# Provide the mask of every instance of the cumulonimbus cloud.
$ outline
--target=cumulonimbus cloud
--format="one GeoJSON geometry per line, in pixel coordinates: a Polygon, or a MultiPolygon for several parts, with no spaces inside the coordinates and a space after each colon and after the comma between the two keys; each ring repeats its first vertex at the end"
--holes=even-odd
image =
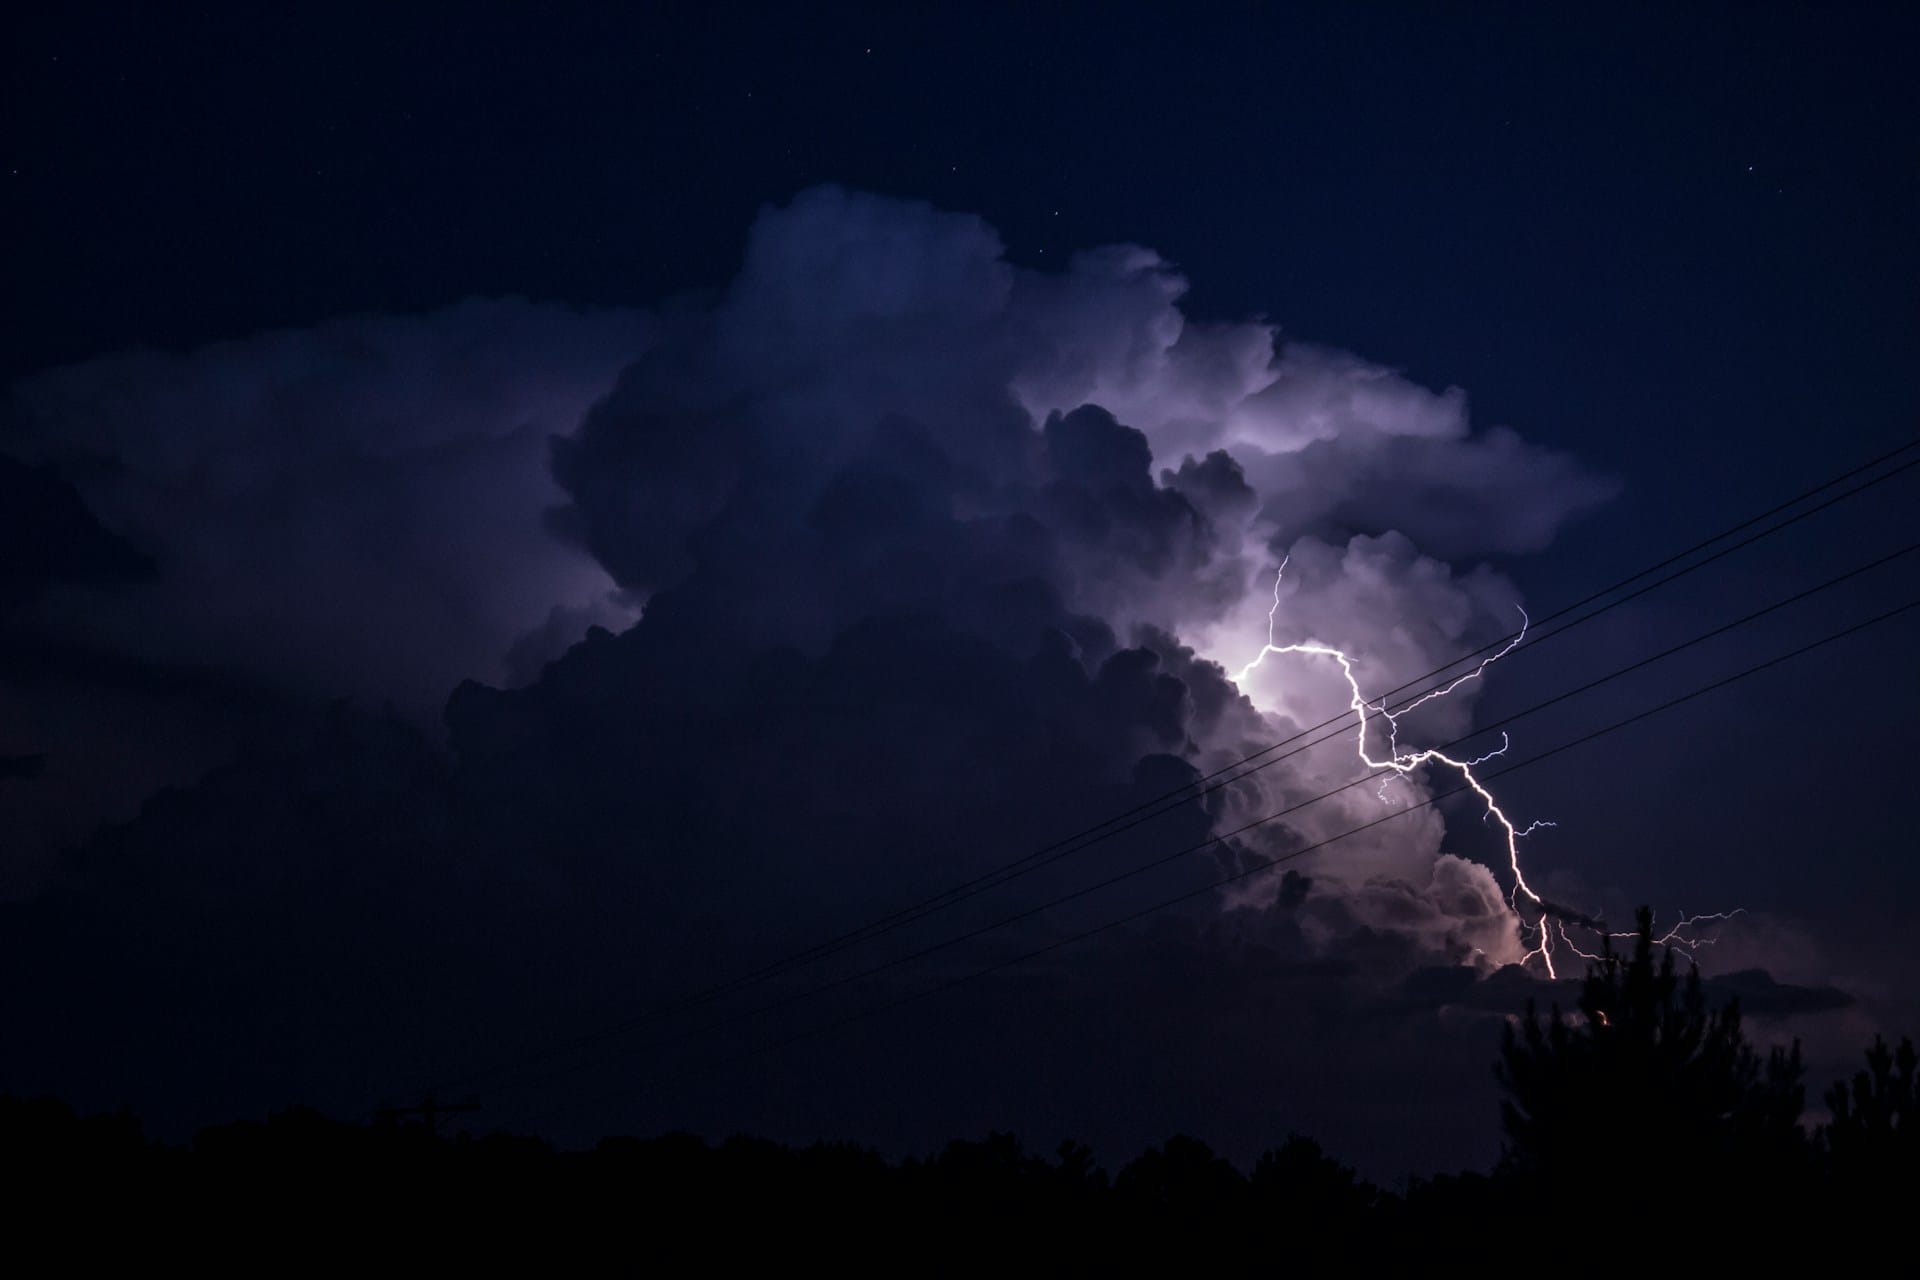
{"type": "MultiPolygon", "coordinates": [[[[1160,795],[1341,710],[1349,692],[1326,660],[1270,661],[1235,685],[1268,636],[1340,645],[1366,690],[1383,692],[1513,628],[1519,592],[1489,559],[1533,552],[1613,487],[1571,458],[1470,423],[1463,393],[1431,390],[1358,357],[1287,340],[1266,323],[1193,324],[1174,267],[1136,246],[1095,250],[1055,272],[1013,266],[984,221],[914,203],[822,187],[760,214],[739,274],[719,296],[639,313],[476,302],[421,316],[346,320],[184,354],[111,356],[33,378],[11,393],[4,446],[79,495],[107,558],[22,575],[11,626],[152,665],[197,664],[306,694],[350,693],[440,712],[443,742],[401,718],[329,711],[310,740],[248,753],[89,842],[74,885],[10,911],[0,942],[10,1025],[70,1028],[72,1005],[113,1009],[71,1039],[43,1033],[16,1081],[81,1081],[115,1099],[124,1038],[140,1036],[148,1074],[206,1111],[304,1096],[350,1103],[383,1063],[468,1064],[750,971],[1160,795]],[[64,973],[58,1001],[17,975],[64,973]]],[[[1232,1096],[1222,1128],[1255,1133],[1275,1078],[1311,1086],[1329,1070],[1381,1073],[1353,1095],[1350,1135],[1397,1132],[1378,1109],[1423,1080],[1451,1121],[1488,1089],[1485,1028],[1392,1012],[1497,1003],[1529,979],[1474,982],[1521,951],[1501,876],[1453,847],[1443,815],[1428,807],[1218,894],[1211,881],[1379,817],[1376,789],[1358,786],[1190,859],[1165,855],[1354,779],[1353,744],[1338,740],[914,926],[899,952],[977,927],[979,936],[808,1004],[826,1020],[1184,893],[1197,905],[963,991],[942,1032],[865,1068],[831,1064],[814,1131],[870,1136],[876,1085],[946,1099],[920,1119],[948,1131],[999,1114],[1045,1116],[1093,1075],[1109,1090],[1081,1110],[1130,1124],[1187,1123],[1195,1098],[1232,1096]],[[1002,930],[987,924],[1150,859],[1155,870],[1002,930]],[[1125,1069],[1090,1072],[1062,1039],[1132,1052],[1125,1069]]],[[[757,1090],[709,1080],[706,1113],[650,1096],[610,1124],[774,1124],[786,1099],[772,1067],[757,1090]]],[[[1470,726],[1471,686],[1404,725],[1429,742],[1470,726]]],[[[5,805],[59,780],[59,749],[0,787],[5,805]]],[[[865,951],[789,978],[782,992],[872,963],[865,951]]],[[[1393,803],[1428,795],[1421,779],[1393,779],[1393,803]]],[[[147,709],[103,731],[137,742],[147,709]]],[[[3,740],[0,755],[24,760],[46,743],[3,740]]]]}
{"type": "MultiPolygon", "coordinates": [[[[1385,690],[1511,627],[1518,596],[1480,557],[1539,550],[1569,518],[1605,499],[1611,483],[1507,430],[1473,431],[1461,391],[1434,392],[1356,356],[1284,340],[1271,325],[1189,323],[1179,273],[1149,250],[1123,245],[1080,254],[1060,273],[1014,267],[981,219],[828,186],[761,213],[739,274],[716,302],[659,312],[580,312],[519,302],[468,303],[426,316],[350,319],[171,356],[136,352],[54,371],[14,389],[6,445],[61,472],[107,529],[153,562],[148,581],[56,586],[32,607],[43,632],[153,662],[209,665],[309,693],[347,693],[431,709],[457,680],[532,687],[501,702],[464,694],[448,717],[470,767],[582,682],[675,680],[676,695],[745,714],[739,691],[779,651],[831,667],[856,635],[870,657],[930,624],[921,679],[966,680],[948,661],[962,638],[1017,664],[1059,651],[1096,682],[1058,703],[1066,739],[1118,734],[1087,761],[1120,780],[1142,757],[1165,756],[1201,772],[1339,709],[1345,694],[1327,664],[1272,665],[1238,691],[1225,681],[1277,627],[1348,650],[1367,685],[1385,690]],[[646,609],[613,674],[591,646],[534,677],[593,626],[622,630],[646,609]],[[1153,667],[1151,697],[1119,693],[1131,651],[1153,667]]],[[[1431,811],[1309,863],[1324,934],[1354,927],[1396,930],[1456,957],[1514,958],[1494,877],[1446,853],[1444,823],[1431,811]]],[[[1326,748],[1217,800],[1219,821],[1346,782],[1354,761],[1326,748]]],[[[1247,839],[1243,854],[1310,842],[1372,815],[1355,792],[1247,839]]],[[[1421,729],[1453,734],[1466,726],[1471,692],[1422,714],[1421,729]]],[[[1265,880],[1227,905],[1262,909],[1278,900],[1265,880]]],[[[993,761],[977,761],[971,784],[992,790],[993,761]]],[[[569,785],[570,802],[590,814],[601,801],[569,785]]],[[[523,776],[543,767],[509,750],[523,776]]]]}
{"type": "MultiPolygon", "coordinates": [[[[1186,284],[1150,250],[1122,246],[1083,254],[1059,274],[1015,268],[980,219],[826,187],[761,215],[740,276],[714,308],[678,320],[555,450],[556,473],[572,498],[554,526],[587,546],[628,590],[683,602],[735,645],[789,644],[816,653],[860,618],[918,610],[1019,652],[1073,617],[1092,618],[1124,642],[1150,634],[1198,659],[1238,668],[1264,642],[1278,563],[1293,556],[1278,625],[1350,651],[1371,687],[1387,689],[1509,629],[1519,618],[1513,586],[1485,566],[1457,570],[1441,558],[1538,551],[1564,522],[1606,498],[1614,487],[1570,458],[1526,443],[1510,431],[1473,432],[1460,391],[1432,392],[1353,355],[1287,342],[1268,324],[1190,325],[1178,306],[1186,284]]],[[[1319,881],[1370,925],[1421,931],[1433,945],[1500,960],[1518,955],[1497,937],[1512,924],[1484,870],[1442,858],[1443,826],[1432,813],[1343,848],[1319,881]]],[[[1203,769],[1335,711],[1345,700],[1335,671],[1305,663],[1248,687],[1257,705],[1186,723],[1185,755],[1203,769]]],[[[1345,782],[1354,762],[1327,750],[1244,789],[1256,805],[1345,782]]],[[[1371,797],[1344,796],[1258,842],[1313,839],[1350,824],[1371,797]]],[[[1423,729],[1456,733],[1466,725],[1471,693],[1424,713],[1423,729]]]]}

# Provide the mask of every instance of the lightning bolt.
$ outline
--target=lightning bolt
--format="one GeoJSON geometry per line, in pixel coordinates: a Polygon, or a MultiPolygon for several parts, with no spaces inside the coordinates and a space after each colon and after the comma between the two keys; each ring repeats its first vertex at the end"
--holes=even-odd
{"type": "MultiPolygon", "coordinates": [[[[1654,945],[1663,945],[1681,952],[1697,963],[1699,948],[1716,944],[1719,936],[1701,937],[1695,932],[1700,925],[1715,922],[1723,923],[1745,913],[1745,908],[1736,908],[1731,911],[1693,915],[1679,913],[1681,918],[1663,934],[1652,939],[1654,945]]],[[[1574,954],[1591,962],[1601,962],[1605,956],[1584,949],[1575,942],[1562,921],[1555,922],[1564,945],[1574,954]]],[[[1589,924],[1589,928],[1605,939],[1620,939],[1636,937],[1635,931],[1607,931],[1602,927],[1589,924]]],[[[1602,1010],[1599,1015],[1603,1025],[1607,1025],[1606,1015],[1602,1010]]]]}
{"type": "MultiPolygon", "coordinates": [[[[1444,698],[1468,682],[1483,677],[1488,669],[1524,641],[1531,621],[1521,607],[1522,626],[1509,641],[1469,671],[1391,711],[1385,699],[1369,704],[1363,695],[1349,655],[1340,649],[1314,642],[1277,643],[1276,630],[1282,583],[1290,555],[1276,571],[1265,646],[1233,678],[1242,686],[1269,657],[1303,655],[1331,658],[1338,664],[1350,690],[1349,706],[1356,720],[1356,755],[1367,769],[1385,772],[1378,793],[1384,803],[1388,786],[1395,778],[1406,778],[1428,765],[1455,771],[1484,804],[1483,822],[1496,822],[1502,833],[1512,878],[1507,901],[1518,917],[1524,911],[1534,918],[1520,922],[1522,942],[1528,946],[1521,963],[1539,958],[1549,978],[1558,978],[1553,939],[1556,931],[1567,951],[1592,961],[1601,957],[1575,944],[1562,917],[1567,912],[1547,902],[1530,886],[1522,866],[1520,841],[1551,822],[1535,821],[1523,827],[1516,824],[1475,771],[1505,753],[1511,743],[1505,733],[1499,748],[1473,759],[1457,759],[1437,749],[1404,750],[1399,741],[1399,720],[1424,704],[1444,698]],[[1369,731],[1384,724],[1387,753],[1379,757],[1369,751],[1369,731]]],[[[1695,958],[1698,949],[1718,940],[1698,934],[1701,925],[1729,920],[1743,911],[1734,911],[1684,916],[1655,941],[1695,958]]],[[[1633,933],[1609,933],[1584,919],[1581,923],[1600,937],[1632,937],[1633,933]]]]}
{"type": "Polygon", "coordinates": [[[1603,959],[1602,955],[1584,950],[1572,939],[1567,930],[1564,921],[1556,921],[1556,926],[1565,946],[1576,955],[1593,962],[1598,962],[1603,959]]]}
{"type": "MultiPolygon", "coordinates": [[[[1699,948],[1716,944],[1719,936],[1701,937],[1697,935],[1698,926],[1712,922],[1725,922],[1745,913],[1745,908],[1736,908],[1731,911],[1690,915],[1680,912],[1681,918],[1662,935],[1653,939],[1654,945],[1665,945],[1681,951],[1691,959],[1696,959],[1699,948]]],[[[1607,933],[1609,938],[1626,938],[1636,936],[1632,931],[1607,933]]]]}

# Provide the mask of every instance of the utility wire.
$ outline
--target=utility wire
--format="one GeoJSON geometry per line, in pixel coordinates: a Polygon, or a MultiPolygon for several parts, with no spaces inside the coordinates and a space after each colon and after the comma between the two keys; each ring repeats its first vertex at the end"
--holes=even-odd
{"type": "MultiPolygon", "coordinates": [[[[737,978],[690,995],[641,1017],[647,1020],[709,1000],[830,955],[1013,879],[1212,793],[1258,770],[1250,770],[1217,783],[1218,778],[1345,719],[1343,712],[1220,767],[1210,773],[1029,854],[737,978]]],[[[1526,641],[1519,649],[1530,648],[1687,575],[1919,465],[1917,457],[1829,500],[1786,519],[1582,616],[1526,641]]],[[[1539,628],[1704,549],[1920,444],[1920,437],[1691,547],[1541,618],[1531,626],[1539,628]]],[[[1368,701],[1371,706],[1407,694],[1400,708],[1425,694],[1406,691],[1528,634],[1525,630],[1508,633],[1368,701]]],[[[1317,743],[1309,743],[1279,758],[1289,758],[1317,743]]]]}
{"type": "MultiPolygon", "coordinates": [[[[1078,889],[861,969],[691,1027],[671,1036],[639,1046],[628,1052],[651,1052],[678,1044],[701,1034],[755,1018],[874,977],[1040,915],[1048,911],[1217,846],[1379,777],[1378,771],[1371,772],[1180,849],[1157,856],[1078,889]]],[[[1471,731],[1433,749],[1446,751],[1532,716],[1852,580],[1920,550],[1920,542],[1912,543],[1781,599],[1471,731]]],[[[1349,738],[1354,729],[1346,726],[1322,739],[1349,738]]],[[[1467,790],[1464,785],[1433,796],[1433,801],[1467,790]]],[[[1730,679],[1740,679],[1785,658],[1749,670],[1730,679]]],[[[1789,657],[1831,641],[1835,636],[1793,652],[1789,657]]],[[[1861,626],[1894,616],[1899,609],[1861,626]]],[[[550,1061],[557,1051],[538,1061],[550,1061]]]]}
{"type": "MultiPolygon", "coordinates": [[[[529,1115],[526,1123],[590,1102],[599,1102],[710,1072],[808,1040],[968,984],[1214,892],[1471,789],[1462,784],[1286,854],[1268,858],[1212,882],[923,989],[704,1064],[692,1070],[628,1085],[586,1098],[575,1097],[529,1115]]],[[[1490,774],[1489,780],[1502,778],[1748,678],[1919,608],[1920,597],[1607,725],[1490,774]]]]}
{"type": "MultiPolygon", "coordinates": [[[[1234,772],[1344,720],[1345,711],[1228,763],[1203,776],[977,876],[750,971],[663,1003],[615,1024],[572,1037],[542,1051],[435,1084],[432,1091],[442,1091],[547,1061],[571,1049],[626,1033],[805,966],[902,927],[1174,811],[1341,734],[1324,735],[1243,772],[1234,772]]],[[[1552,612],[1531,625],[1537,630],[1800,504],[1920,447],[1920,436],[1898,446],[1552,612]]],[[[1920,465],[1917,456],[1577,618],[1527,641],[1515,652],[1532,647],[1828,509],[1920,465]]],[[[1500,637],[1368,701],[1378,706],[1525,635],[1525,629],[1500,637]]],[[[1408,694],[1403,705],[1425,694],[1408,694]]]]}

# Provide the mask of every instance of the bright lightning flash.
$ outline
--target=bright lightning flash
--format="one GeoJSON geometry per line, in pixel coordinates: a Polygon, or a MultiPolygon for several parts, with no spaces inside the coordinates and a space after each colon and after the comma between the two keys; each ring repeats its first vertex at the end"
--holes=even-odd
{"type": "MultiPolygon", "coordinates": [[[[1302,654],[1332,658],[1339,666],[1350,689],[1350,706],[1357,723],[1356,749],[1359,759],[1370,770],[1385,771],[1379,794],[1386,801],[1386,785],[1396,777],[1405,777],[1430,764],[1453,770],[1485,805],[1483,820],[1495,821],[1502,832],[1513,880],[1508,903],[1519,915],[1524,897],[1532,922],[1521,921],[1522,940],[1533,939],[1521,963],[1539,958],[1550,979],[1558,977],[1549,917],[1560,913],[1530,887],[1522,868],[1519,841],[1551,822],[1534,822],[1524,827],[1517,826],[1474,770],[1505,753],[1510,743],[1503,733],[1501,747],[1471,760],[1453,758],[1436,749],[1403,750],[1398,739],[1399,719],[1430,701],[1446,697],[1465,683],[1483,676],[1489,667],[1524,641],[1530,620],[1521,608],[1522,627],[1508,642],[1469,671],[1390,712],[1384,699],[1370,705],[1362,693],[1349,656],[1335,647],[1309,642],[1280,645],[1275,642],[1275,627],[1287,557],[1276,572],[1266,645],[1233,678],[1241,685],[1271,656],[1302,654]],[[1377,757],[1369,751],[1369,727],[1372,720],[1385,722],[1387,754],[1377,757]]],[[[1736,911],[1685,917],[1655,942],[1679,948],[1690,957],[1717,939],[1700,937],[1699,925],[1725,921],[1742,912],[1736,911]]],[[[1555,920],[1562,943],[1573,953],[1592,960],[1600,957],[1575,945],[1563,922],[1555,920]]],[[[1606,933],[1602,927],[1593,931],[1608,937],[1628,937],[1632,934],[1606,933]]]]}
{"type": "MultiPolygon", "coordinates": [[[[1699,927],[1706,924],[1728,921],[1745,913],[1745,908],[1736,908],[1730,912],[1708,913],[1689,916],[1682,913],[1682,918],[1663,934],[1652,939],[1654,945],[1663,945],[1680,951],[1691,959],[1697,960],[1699,949],[1717,943],[1718,936],[1701,937],[1698,932],[1699,927]]],[[[1598,961],[1604,958],[1600,954],[1583,950],[1568,934],[1564,922],[1559,922],[1558,929],[1565,944],[1574,954],[1591,961],[1598,961]]],[[[1633,931],[1613,932],[1593,930],[1606,939],[1623,939],[1637,936],[1633,931]]]]}

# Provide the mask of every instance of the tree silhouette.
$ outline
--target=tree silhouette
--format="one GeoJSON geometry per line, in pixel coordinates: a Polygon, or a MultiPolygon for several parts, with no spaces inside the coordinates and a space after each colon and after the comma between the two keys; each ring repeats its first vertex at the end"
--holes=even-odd
{"type": "Polygon", "coordinates": [[[1656,959],[1650,910],[1640,909],[1632,958],[1624,959],[1607,946],[1586,977],[1576,1017],[1563,1017],[1557,1006],[1544,1022],[1530,1002],[1525,1019],[1506,1030],[1497,1075],[1503,1089],[1504,1175],[1528,1188],[1528,1197],[1564,1209],[1630,1200],[1672,1204],[1677,1194],[1769,1198],[1786,1193],[1806,1171],[1806,1141],[1797,1123],[1804,1099],[1799,1043],[1763,1057],[1745,1040],[1737,1001],[1709,1010],[1696,967],[1680,979],[1670,947],[1656,959]]]}
{"type": "Polygon", "coordinates": [[[1249,1182],[1254,1193],[1286,1215],[1324,1231],[1349,1227],[1372,1208],[1379,1195],[1377,1188],[1359,1179],[1355,1171],[1329,1156],[1316,1141],[1298,1134],[1290,1134],[1280,1147],[1270,1149],[1258,1157],[1249,1182]]]}
{"type": "Polygon", "coordinates": [[[1248,1182],[1229,1162],[1214,1153],[1206,1143],[1186,1135],[1173,1135],[1161,1147],[1148,1149],[1120,1171],[1113,1184],[1116,1195],[1122,1202],[1144,1211],[1162,1212],[1179,1219],[1200,1219],[1224,1217],[1241,1206],[1248,1182]]]}
{"type": "Polygon", "coordinates": [[[1902,1039],[1896,1052],[1878,1035],[1866,1054],[1867,1066],[1848,1081],[1836,1082],[1824,1096],[1833,1116],[1821,1134],[1836,1192],[1856,1202],[1886,1205],[1898,1198],[1910,1199],[1920,1184],[1920,1105],[1920,1058],[1911,1039],[1902,1039]]]}

